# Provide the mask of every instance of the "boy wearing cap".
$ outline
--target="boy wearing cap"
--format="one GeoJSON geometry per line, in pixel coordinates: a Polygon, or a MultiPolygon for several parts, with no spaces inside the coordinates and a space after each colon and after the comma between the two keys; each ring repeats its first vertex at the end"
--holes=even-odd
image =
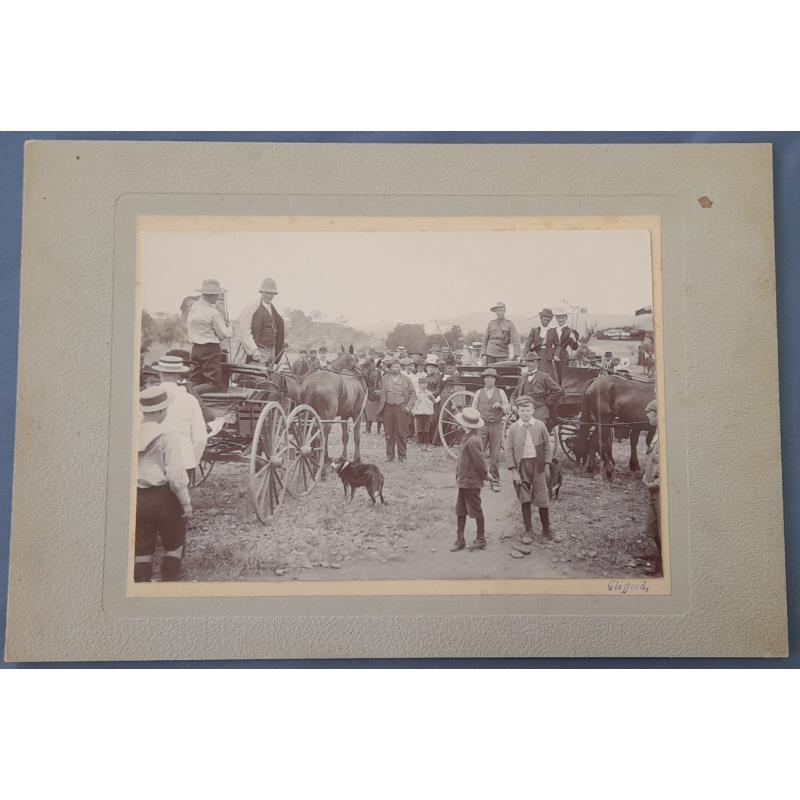
{"type": "Polygon", "coordinates": [[[248,362],[271,364],[277,354],[281,352],[284,346],[284,320],[271,303],[278,292],[276,281],[269,276],[263,280],[259,290],[260,299],[249,303],[242,311],[239,322],[239,335],[247,356],[248,362]]]}
{"type": "Polygon", "coordinates": [[[422,451],[428,451],[430,443],[430,424],[434,411],[434,396],[428,388],[428,376],[422,373],[418,378],[418,388],[412,410],[412,414],[418,443],[422,451]]]}
{"type": "Polygon", "coordinates": [[[475,541],[469,546],[469,550],[481,550],[486,549],[485,522],[482,510],[480,492],[487,475],[487,471],[483,453],[483,446],[478,431],[485,425],[478,411],[470,407],[465,407],[461,413],[456,415],[456,420],[464,431],[456,469],[456,480],[458,491],[455,509],[457,518],[457,538],[450,552],[460,551],[465,548],[465,529],[467,515],[476,520],[477,532],[475,541]]]}
{"type": "Polygon", "coordinates": [[[496,319],[490,321],[486,329],[481,349],[481,356],[484,367],[493,363],[510,359],[512,349],[515,357],[519,357],[519,346],[520,338],[513,322],[505,318],[506,310],[505,302],[499,301],[489,309],[496,314],[496,319]]]}
{"type": "Polygon", "coordinates": [[[152,560],[159,537],[165,552],[161,562],[161,581],[173,581],[179,578],[185,543],[185,519],[190,517],[192,510],[188,487],[189,479],[183,465],[180,435],[163,424],[173,397],[163,385],[145,388],[140,394],[141,422],[139,429],[135,545],[134,582],[149,582],[152,577],[152,560]]]}
{"type": "Polygon", "coordinates": [[[658,550],[658,556],[653,572],[662,572],[662,558],[660,528],[660,468],[658,431],[657,427],[658,419],[658,409],[657,400],[652,400],[646,407],[646,416],[651,427],[655,428],[656,432],[647,450],[646,463],[642,480],[648,491],[646,534],[652,537],[656,543],[658,550]]]}
{"type": "Polygon", "coordinates": [[[542,422],[534,417],[533,398],[522,395],[517,404],[519,419],[509,427],[505,444],[506,453],[510,461],[509,468],[521,508],[524,526],[524,533],[521,539],[523,544],[531,544],[533,540],[531,509],[532,504],[538,507],[544,538],[552,538],[549,516],[549,494],[547,486],[547,476],[554,453],[551,436],[542,422]]]}
{"type": "Polygon", "coordinates": [[[502,388],[496,387],[497,372],[495,368],[490,368],[483,370],[484,387],[479,390],[473,398],[472,407],[478,411],[485,425],[479,431],[484,451],[488,448],[490,463],[489,467],[490,485],[493,492],[500,492],[499,458],[503,440],[503,419],[510,411],[510,405],[506,394],[502,388]]]}
{"type": "Polygon", "coordinates": [[[188,315],[188,337],[192,344],[191,357],[194,367],[191,378],[198,394],[221,391],[223,385],[221,361],[221,341],[232,336],[232,330],[218,307],[218,302],[223,292],[217,279],[205,279],[200,290],[202,297],[192,305],[188,315]]]}
{"type": "Polygon", "coordinates": [[[550,375],[539,368],[540,356],[535,350],[529,350],[526,356],[528,371],[520,377],[511,398],[512,404],[525,396],[530,397],[534,406],[533,416],[551,429],[557,416],[557,406],[564,396],[564,390],[550,375]]]}
{"type": "Polygon", "coordinates": [[[199,402],[180,382],[183,375],[189,371],[179,356],[163,356],[156,364],[155,369],[159,375],[160,383],[172,396],[172,401],[167,410],[164,425],[181,435],[181,448],[183,463],[191,481],[195,470],[202,457],[207,441],[207,428],[199,402]]]}

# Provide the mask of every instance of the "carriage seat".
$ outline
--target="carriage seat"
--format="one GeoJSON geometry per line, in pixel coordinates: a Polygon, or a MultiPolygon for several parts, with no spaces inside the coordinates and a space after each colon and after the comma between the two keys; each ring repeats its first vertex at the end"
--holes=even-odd
{"type": "Polygon", "coordinates": [[[227,403],[246,400],[250,398],[257,393],[255,389],[244,387],[235,387],[226,392],[211,392],[200,395],[203,402],[216,403],[227,403]]]}

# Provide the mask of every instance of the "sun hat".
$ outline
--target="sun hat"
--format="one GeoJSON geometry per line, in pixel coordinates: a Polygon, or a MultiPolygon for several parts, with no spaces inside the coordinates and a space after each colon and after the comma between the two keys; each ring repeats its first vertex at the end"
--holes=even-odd
{"type": "Polygon", "coordinates": [[[554,309],[554,316],[558,317],[559,316],[569,316],[569,312],[565,309],[562,307],[558,307],[554,309]]]}
{"type": "Polygon", "coordinates": [[[506,304],[502,301],[498,301],[490,308],[491,312],[501,308],[506,310],[506,304]]]}
{"type": "Polygon", "coordinates": [[[195,290],[205,295],[219,295],[225,292],[221,287],[219,281],[215,279],[204,279],[202,285],[201,289],[195,290]]]}
{"type": "Polygon", "coordinates": [[[266,292],[274,294],[278,294],[277,284],[274,278],[268,277],[262,281],[259,292],[266,292]]]}
{"type": "Polygon", "coordinates": [[[163,373],[184,373],[189,372],[189,367],[185,366],[183,359],[177,356],[172,356],[166,355],[161,357],[155,366],[156,371],[163,373]]]}
{"type": "Polygon", "coordinates": [[[499,375],[498,374],[495,368],[490,368],[485,369],[482,373],[481,372],[482,377],[491,376],[497,377],[499,375]]]}
{"type": "Polygon", "coordinates": [[[645,411],[652,411],[657,412],[658,410],[658,405],[657,400],[654,399],[647,404],[645,411]]]}
{"type": "Polygon", "coordinates": [[[438,361],[437,355],[431,353],[427,355],[427,356],[425,361],[426,365],[431,365],[436,366],[438,361]]]}
{"type": "Polygon", "coordinates": [[[158,385],[144,388],[140,393],[140,404],[141,410],[145,413],[153,413],[159,411],[168,407],[172,401],[172,397],[163,385],[158,385]]]}
{"type": "Polygon", "coordinates": [[[471,348],[476,349],[480,349],[482,346],[482,342],[478,341],[474,341],[470,346],[471,348]]]}
{"type": "Polygon", "coordinates": [[[472,429],[477,429],[484,426],[484,422],[479,413],[478,410],[468,406],[463,409],[461,413],[457,414],[455,418],[459,425],[472,429]]]}
{"type": "Polygon", "coordinates": [[[408,366],[414,363],[413,359],[412,359],[408,357],[405,357],[399,360],[402,366],[408,366]]]}

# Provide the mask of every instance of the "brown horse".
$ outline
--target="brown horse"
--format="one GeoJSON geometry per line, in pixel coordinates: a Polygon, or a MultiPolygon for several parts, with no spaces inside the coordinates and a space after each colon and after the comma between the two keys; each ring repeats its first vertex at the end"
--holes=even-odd
{"type": "MultiPolygon", "coordinates": [[[[377,369],[373,359],[366,359],[359,363],[351,345],[348,352],[342,345],[340,355],[328,368],[317,370],[307,375],[303,382],[301,401],[314,409],[323,421],[323,428],[330,428],[330,423],[337,418],[341,419],[343,444],[342,460],[346,460],[349,441],[348,420],[353,420],[355,449],[352,462],[360,463],[360,424],[366,396],[374,391],[377,380],[377,369]]],[[[325,443],[324,463],[326,469],[329,459],[326,434],[325,443]]]]}
{"type": "Polygon", "coordinates": [[[613,478],[614,464],[612,451],[613,431],[615,421],[628,426],[631,452],[629,466],[632,473],[640,470],[637,453],[638,441],[642,432],[646,430],[648,445],[655,432],[648,423],[645,411],[647,404],[655,399],[655,383],[636,381],[613,375],[601,375],[590,382],[584,392],[579,429],[574,441],[574,452],[579,461],[586,464],[589,471],[594,471],[595,460],[593,451],[599,444],[605,478],[613,478]]]}

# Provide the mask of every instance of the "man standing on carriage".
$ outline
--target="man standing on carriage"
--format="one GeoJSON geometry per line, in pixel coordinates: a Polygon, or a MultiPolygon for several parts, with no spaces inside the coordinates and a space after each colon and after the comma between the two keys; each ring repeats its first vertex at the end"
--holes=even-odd
{"type": "Polygon", "coordinates": [[[578,349],[578,336],[577,332],[567,325],[568,313],[563,309],[556,309],[555,315],[556,319],[556,326],[552,329],[554,333],[555,345],[553,353],[553,362],[555,366],[557,380],[559,384],[563,384],[563,370],[570,357],[569,350],[574,351],[578,349]]]}
{"type": "Polygon", "coordinates": [[[490,308],[496,315],[496,319],[490,321],[486,329],[481,349],[481,358],[483,367],[499,361],[510,360],[512,351],[515,358],[519,357],[519,335],[513,322],[505,318],[506,306],[504,302],[500,301],[490,308]]]}
{"type": "Polygon", "coordinates": [[[533,416],[544,423],[549,431],[557,424],[557,406],[564,396],[564,392],[561,386],[548,374],[539,369],[540,355],[534,350],[529,350],[526,357],[528,369],[526,374],[521,375],[511,398],[512,404],[526,395],[532,399],[534,409],[533,416]]]}
{"type": "Polygon", "coordinates": [[[223,385],[222,368],[221,342],[232,337],[232,330],[219,306],[220,296],[224,293],[217,279],[205,279],[200,290],[202,297],[192,305],[189,311],[187,323],[189,339],[192,343],[191,358],[194,365],[191,378],[198,394],[221,391],[223,385]]]}
{"type": "Polygon", "coordinates": [[[239,335],[247,356],[248,362],[256,362],[271,366],[275,358],[284,349],[284,321],[273,305],[273,299],[278,293],[276,281],[270,276],[263,280],[259,290],[260,298],[247,305],[242,311],[239,322],[239,335]]]}

